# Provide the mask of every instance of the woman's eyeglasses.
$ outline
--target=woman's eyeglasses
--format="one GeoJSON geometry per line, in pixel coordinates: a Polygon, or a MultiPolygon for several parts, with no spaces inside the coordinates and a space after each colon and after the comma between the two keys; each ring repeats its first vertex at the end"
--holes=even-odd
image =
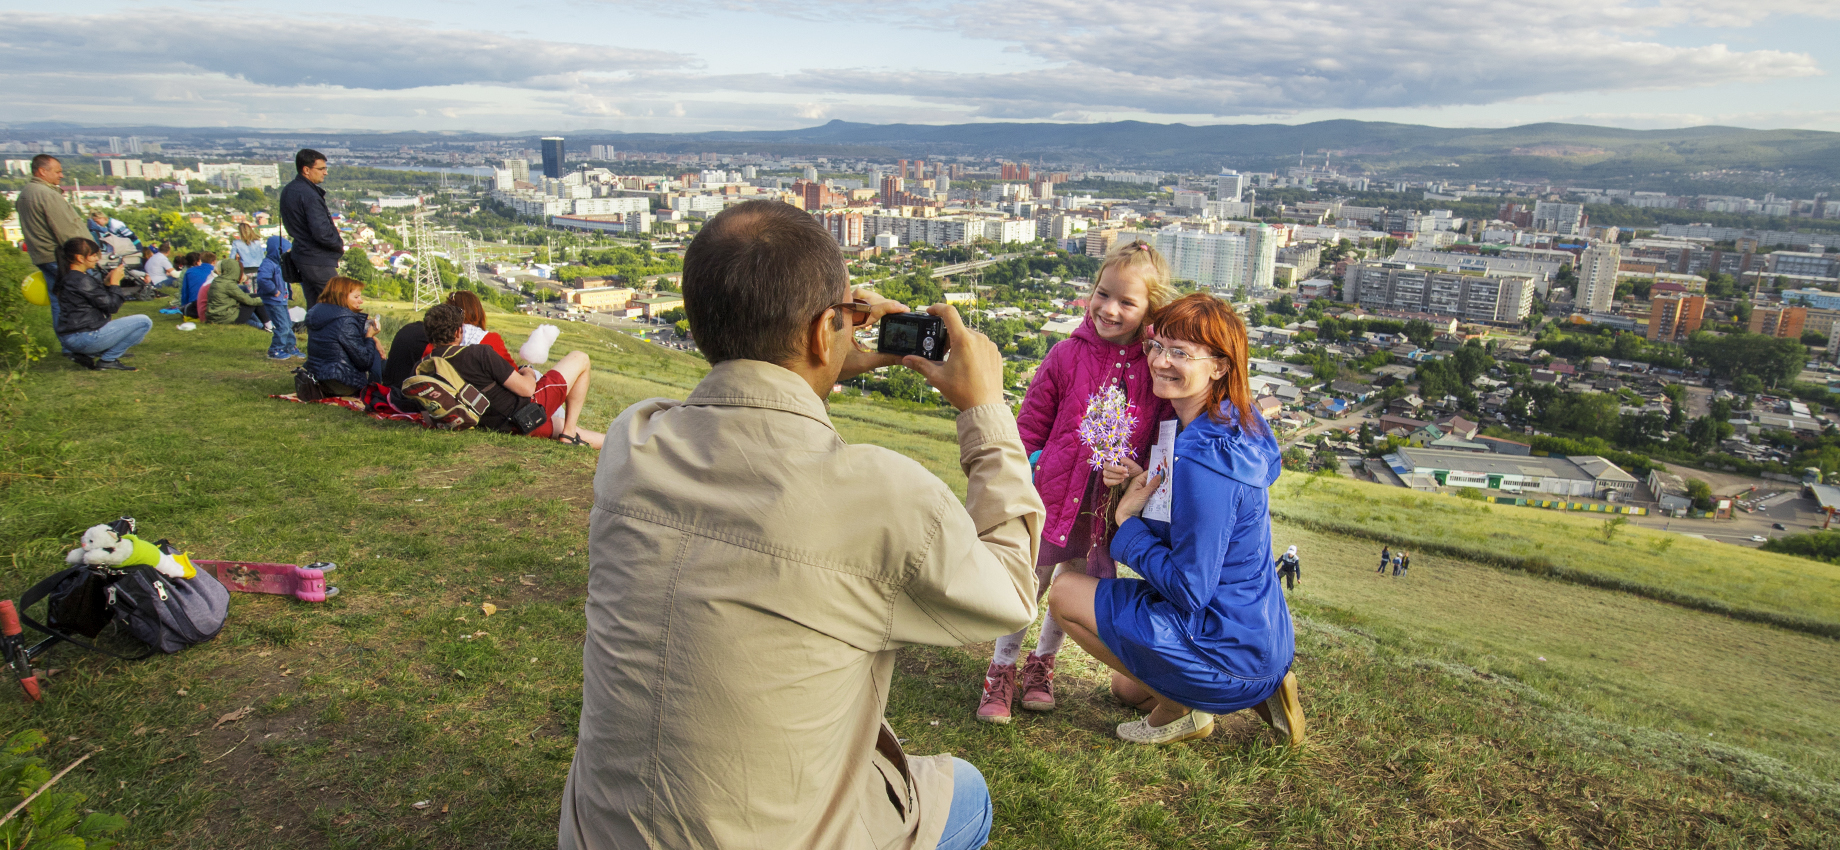
{"type": "Polygon", "coordinates": [[[1153,358],[1159,355],[1166,356],[1171,362],[1181,365],[1191,361],[1198,361],[1216,359],[1221,359],[1220,356],[1205,356],[1195,355],[1183,349],[1174,347],[1166,347],[1153,339],[1146,339],[1142,345],[1146,357],[1153,358]]]}

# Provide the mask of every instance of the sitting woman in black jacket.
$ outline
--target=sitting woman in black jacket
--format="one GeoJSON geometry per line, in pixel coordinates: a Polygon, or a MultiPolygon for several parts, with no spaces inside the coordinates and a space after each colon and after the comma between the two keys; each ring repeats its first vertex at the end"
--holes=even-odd
{"type": "Polygon", "coordinates": [[[308,310],[305,320],[309,335],[305,368],[317,379],[321,390],[326,396],[357,396],[368,383],[380,381],[385,357],[381,342],[376,339],[380,327],[375,321],[361,312],[363,283],[347,277],[333,277],[322,291],[318,302],[308,310]]]}
{"type": "Polygon", "coordinates": [[[75,361],[93,370],[137,371],[119,361],[127,350],[142,341],[154,324],[148,316],[138,314],[111,320],[124,301],[119,287],[125,268],[117,265],[104,280],[92,271],[103,259],[98,244],[87,238],[73,238],[62,244],[57,253],[60,273],[51,296],[58,299],[59,319],[54,330],[75,361]]]}

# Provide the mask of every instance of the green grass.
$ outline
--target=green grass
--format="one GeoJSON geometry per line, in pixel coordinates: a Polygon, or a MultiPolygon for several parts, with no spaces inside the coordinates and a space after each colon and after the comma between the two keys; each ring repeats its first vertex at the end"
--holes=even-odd
{"type": "MultiPolygon", "coordinates": [[[[40,664],[55,669],[42,704],[0,698],[0,731],[43,727],[57,743],[44,755],[55,769],[96,745],[104,750],[59,784],[132,821],[122,836],[134,847],[550,847],[579,712],[586,520],[595,455],[587,450],[506,435],[434,433],[263,396],[288,389],[288,366],[265,361],[266,334],[231,326],[181,333],[160,317],[132,375],[81,372],[59,359],[33,367],[12,469],[0,470],[0,583],[9,597],[56,568],[81,529],[124,512],[203,558],[338,562],[341,595],[321,606],[239,594],[220,638],[177,655],[129,664],[59,649],[40,664]],[[213,728],[221,716],[247,706],[251,714],[213,728]]],[[[1288,475],[1276,493],[1281,511],[1342,511],[1353,535],[1280,519],[1274,539],[1303,550],[1306,580],[1293,598],[1311,743],[1297,753],[1272,744],[1248,712],[1224,719],[1208,741],[1155,751],[1124,746],[1109,730],[1133,715],[1105,700],[1102,672],[1075,648],[1063,653],[1060,710],[997,728],[970,719],[989,646],[905,651],[888,714],[913,753],[956,752],[982,767],[996,795],[995,847],[1530,846],[1833,847],[1840,814],[1840,669],[1828,639],[1446,555],[1418,554],[1408,579],[1375,577],[1369,533],[1483,548],[1497,531],[1502,550],[1643,552],[1586,540],[1555,514],[1479,514],[1453,499],[1396,504],[1343,483],[1300,493],[1288,475]]],[[[565,322],[558,350],[589,350],[597,363],[587,424],[598,428],[633,400],[685,394],[704,370],[699,360],[602,330],[565,322]]],[[[846,440],[878,442],[914,456],[963,492],[951,421],[839,398],[833,416],[846,440]]],[[[1755,607],[1776,598],[1746,584],[1709,582],[1655,558],[1630,575],[1755,607]]],[[[1786,596],[1774,603],[1795,616],[1824,617],[1833,609],[1786,596]]],[[[1832,600],[1821,573],[1800,572],[1801,597],[1832,600]]],[[[513,348],[536,321],[493,316],[513,348]]],[[[1761,570],[1779,559],[1747,553],[1728,570],[1761,570]]]]}
{"type": "Polygon", "coordinates": [[[1606,587],[1827,636],[1840,638],[1840,566],[1629,525],[1608,542],[1601,535],[1605,518],[1486,503],[1351,480],[1286,475],[1272,490],[1273,511],[1285,519],[1326,530],[1365,536],[1418,550],[1437,551],[1606,587]]]}

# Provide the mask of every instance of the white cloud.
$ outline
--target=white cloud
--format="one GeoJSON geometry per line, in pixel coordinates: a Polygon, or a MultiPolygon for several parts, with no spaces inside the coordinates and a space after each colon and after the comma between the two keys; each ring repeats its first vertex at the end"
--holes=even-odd
{"type": "MultiPolygon", "coordinates": [[[[468,10],[474,30],[405,19],[316,12],[157,8],[74,16],[14,11],[0,35],[0,109],[9,119],[218,124],[318,125],[495,130],[517,126],[602,126],[654,130],[798,126],[830,118],[879,121],[1047,120],[1287,120],[1302,115],[1498,109],[1565,98],[1596,101],[1603,93],[1666,92],[1819,77],[1824,69],[1805,52],[1729,47],[1742,29],[1785,17],[1840,18],[1834,0],[1551,0],[1536,5],[1483,0],[1324,0],[1260,5],[1237,0],[1172,0],[1149,6],[1098,4],[1085,0],[894,0],[868,7],[831,0],[610,0],[572,8],[571,37],[647,32],[663,16],[688,16],[699,39],[678,39],[676,50],[644,49],[509,34],[498,11],[468,10]],[[837,60],[829,50],[769,50],[759,63],[727,63],[735,39],[758,46],[752,28],[768,16],[787,19],[819,45],[844,20],[855,44],[871,26],[886,37],[887,49],[837,60]],[[1001,56],[982,65],[941,59],[929,45],[953,44],[952,56],[1001,56]],[[702,36],[724,33],[731,49],[704,46],[702,36]],[[650,11],[649,24],[632,24],[635,8],[650,11]],[[711,64],[756,72],[711,74],[711,64]]],[[[1641,124],[1700,107],[1649,106],[1641,124]]],[[[1558,108],[1588,114],[1596,105],[1558,108]]]]}
{"type": "Polygon", "coordinates": [[[642,68],[695,66],[693,57],[659,51],[509,37],[493,33],[434,29],[418,22],[382,17],[311,20],[156,10],[135,13],[129,26],[120,15],[71,16],[36,13],[10,14],[0,41],[0,73],[12,74],[59,68],[116,76],[152,74],[219,74],[273,87],[334,86],[355,89],[392,90],[474,83],[544,85],[545,79],[585,72],[622,72],[642,68]]]}

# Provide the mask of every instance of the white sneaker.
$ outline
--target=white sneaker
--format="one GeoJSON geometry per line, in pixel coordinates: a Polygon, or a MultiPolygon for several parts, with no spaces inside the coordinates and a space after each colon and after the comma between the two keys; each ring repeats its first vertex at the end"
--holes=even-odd
{"type": "Polygon", "coordinates": [[[184,331],[191,331],[196,329],[197,325],[193,322],[188,321],[180,324],[176,327],[177,330],[184,331]]]}
{"type": "Polygon", "coordinates": [[[1128,742],[1150,745],[1165,744],[1208,737],[1213,730],[1213,715],[1199,710],[1191,710],[1190,714],[1159,727],[1149,726],[1147,718],[1126,722],[1116,728],[1117,735],[1128,742]]]}

